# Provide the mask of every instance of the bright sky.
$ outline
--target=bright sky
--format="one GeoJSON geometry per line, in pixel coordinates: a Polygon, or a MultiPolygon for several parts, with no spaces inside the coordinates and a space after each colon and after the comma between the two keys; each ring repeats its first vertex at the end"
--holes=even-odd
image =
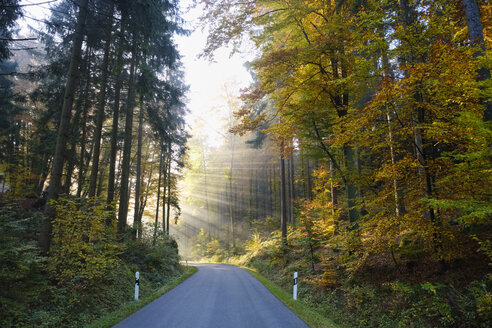
{"type": "Polygon", "coordinates": [[[230,58],[230,49],[220,49],[215,55],[215,63],[211,63],[206,59],[196,58],[205,46],[207,33],[197,26],[197,20],[202,9],[198,8],[187,10],[192,0],[181,0],[183,17],[187,22],[186,28],[193,31],[191,35],[187,37],[180,36],[176,38],[179,50],[183,57],[182,59],[185,71],[186,82],[190,87],[188,95],[188,107],[191,112],[187,121],[192,130],[197,120],[205,120],[204,128],[211,146],[217,145],[222,137],[220,133],[224,134],[223,127],[223,120],[228,114],[224,111],[225,107],[222,89],[225,84],[233,84],[236,90],[231,90],[236,93],[242,88],[247,87],[253,80],[243,64],[253,58],[251,54],[236,54],[230,58]]]}

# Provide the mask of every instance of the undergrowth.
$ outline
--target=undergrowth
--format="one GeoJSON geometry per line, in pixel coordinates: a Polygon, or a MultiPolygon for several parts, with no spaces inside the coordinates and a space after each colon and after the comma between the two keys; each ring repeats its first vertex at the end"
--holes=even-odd
{"type": "Polygon", "coordinates": [[[146,297],[182,273],[176,242],[165,234],[159,235],[155,241],[151,238],[143,238],[137,241],[130,238],[117,239],[114,227],[107,227],[104,222],[108,214],[103,205],[81,199],[61,199],[56,204],[58,216],[53,222],[53,238],[51,250],[47,257],[40,255],[36,242],[43,214],[36,211],[28,211],[15,204],[0,205],[0,327],[82,327],[102,316],[119,308],[124,304],[132,301],[134,294],[135,272],[140,271],[140,298],[146,297]]]}

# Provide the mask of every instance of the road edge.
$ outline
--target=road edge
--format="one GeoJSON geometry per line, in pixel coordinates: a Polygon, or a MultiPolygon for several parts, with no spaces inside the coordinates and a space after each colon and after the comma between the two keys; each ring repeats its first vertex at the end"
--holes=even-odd
{"type": "Polygon", "coordinates": [[[103,316],[90,324],[85,328],[107,328],[112,327],[148,304],[171,290],[197,272],[198,268],[191,266],[186,266],[183,274],[167,283],[155,292],[141,300],[126,303],[119,309],[103,316]]]}
{"type": "Polygon", "coordinates": [[[275,296],[290,309],[311,328],[339,328],[339,326],[329,319],[323,316],[319,313],[313,310],[306,304],[300,300],[293,300],[292,295],[288,293],[281,287],[269,280],[253,269],[243,266],[239,266],[255,277],[257,279],[275,296]]]}

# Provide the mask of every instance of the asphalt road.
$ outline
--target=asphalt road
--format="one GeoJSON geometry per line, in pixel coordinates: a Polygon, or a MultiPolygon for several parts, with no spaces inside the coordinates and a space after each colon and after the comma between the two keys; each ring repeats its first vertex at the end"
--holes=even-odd
{"type": "Polygon", "coordinates": [[[295,327],[303,328],[308,326],[301,320],[254,277],[244,270],[234,266],[219,264],[193,264],[198,268],[198,272],[170,291],[138,311],[115,326],[120,328],[127,327],[200,328],[263,328],[272,328],[276,327],[283,328],[295,327]]]}

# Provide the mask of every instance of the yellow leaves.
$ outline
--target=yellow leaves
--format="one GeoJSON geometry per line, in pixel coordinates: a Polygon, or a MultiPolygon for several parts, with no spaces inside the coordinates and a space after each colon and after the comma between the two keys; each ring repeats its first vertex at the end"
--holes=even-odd
{"type": "Polygon", "coordinates": [[[118,248],[116,244],[114,228],[105,228],[105,221],[108,215],[113,215],[106,210],[107,204],[99,204],[93,199],[85,201],[72,198],[62,198],[53,202],[57,214],[53,222],[53,242],[48,263],[48,270],[53,277],[60,282],[67,282],[76,278],[90,281],[103,278],[107,273],[118,261],[116,254],[118,248]]]}
{"type": "MultiPolygon", "coordinates": [[[[259,77],[261,89],[275,100],[279,109],[287,111],[287,115],[282,114],[286,120],[290,118],[301,124],[311,124],[305,121],[312,116],[305,114],[321,111],[329,111],[333,106],[330,100],[330,93],[336,94],[342,92],[352,80],[346,76],[340,76],[337,67],[334,73],[329,61],[336,61],[344,65],[344,69],[348,72],[352,63],[351,54],[347,42],[350,38],[349,26],[338,16],[326,15],[324,3],[303,2],[293,3],[279,5],[286,10],[272,21],[272,28],[265,32],[270,36],[264,42],[263,56],[252,65],[259,77]],[[333,75],[339,75],[336,79],[333,75]],[[297,115],[294,111],[302,114],[297,115]]],[[[274,4],[269,2],[268,6],[274,4]]]]}
{"type": "Polygon", "coordinates": [[[258,253],[261,247],[261,243],[262,243],[261,237],[259,233],[255,233],[250,236],[250,237],[245,243],[245,250],[252,252],[254,257],[255,256],[257,252],[258,253]]]}
{"type": "Polygon", "coordinates": [[[323,273],[319,281],[319,285],[324,287],[327,288],[331,288],[337,285],[336,273],[335,269],[331,268],[327,268],[323,273]]]}
{"type": "MultiPolygon", "coordinates": [[[[31,168],[25,167],[20,163],[16,164],[0,164],[0,173],[2,173],[2,176],[0,176],[0,184],[4,184],[5,197],[9,199],[22,199],[26,197],[31,197],[32,193],[34,181],[37,181],[38,176],[33,173],[31,168]]],[[[2,192],[1,188],[0,186],[0,192],[2,192]]]]}

